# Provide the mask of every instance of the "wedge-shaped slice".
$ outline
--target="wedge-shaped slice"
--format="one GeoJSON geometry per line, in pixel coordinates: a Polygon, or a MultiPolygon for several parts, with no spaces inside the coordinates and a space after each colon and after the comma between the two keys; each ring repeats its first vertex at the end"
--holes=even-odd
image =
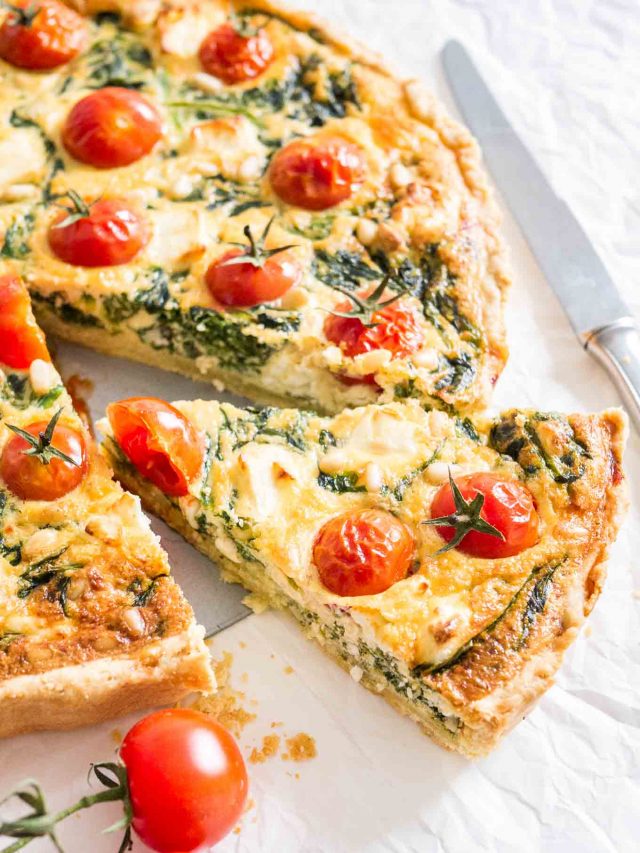
{"type": "MultiPolygon", "coordinates": [[[[81,12],[122,10],[124,18],[103,14],[84,20],[88,48],[67,64],[43,73],[3,66],[5,81],[0,104],[0,254],[18,262],[33,296],[36,313],[46,331],[110,354],[127,357],[229,387],[260,402],[302,406],[334,414],[345,407],[412,396],[444,409],[470,410],[484,406],[507,359],[502,307],[508,284],[496,213],[474,140],[414,81],[398,80],[364,49],[331,34],[309,16],[280,9],[265,1],[131,2],[77,2],[81,12]],[[222,33],[243,44],[243,33],[257,32],[272,60],[254,74],[228,82],[223,69],[212,70],[199,47],[222,33]],[[139,114],[121,116],[122,98],[156,114],[158,139],[152,149],[140,145],[139,114]],[[230,253],[248,250],[247,227],[256,243],[272,219],[265,250],[287,249],[229,265],[230,253]],[[106,116],[104,134],[91,146],[92,135],[96,113],[106,116]],[[386,275],[386,289],[363,307],[386,275]]],[[[252,54],[250,41],[239,55],[252,54]]]]}
{"type": "Polygon", "coordinates": [[[33,730],[70,728],[95,722],[140,708],[175,701],[188,692],[213,688],[203,629],[195,624],[192,611],[170,575],[167,558],[141,510],[138,498],[122,490],[78,415],[49,358],[44,339],[31,314],[27,291],[14,276],[0,276],[0,737],[33,730]]]}
{"type": "Polygon", "coordinates": [[[226,579],[239,581],[272,606],[289,610],[315,640],[357,679],[420,723],[439,743],[469,755],[485,753],[550,684],[566,648],[598,596],[604,576],[604,559],[617,530],[626,501],[621,462],[626,420],[620,411],[568,416],[513,410],[478,428],[412,402],[357,408],[330,419],[294,410],[240,410],[224,403],[196,401],[170,404],[137,399],[112,405],[101,427],[108,437],[103,445],[118,476],[151,509],[222,566],[226,579]],[[201,447],[198,467],[185,448],[201,447]],[[449,474],[459,490],[454,508],[449,474]],[[157,486],[171,482],[173,498],[157,486]],[[445,515],[440,525],[423,523],[445,515]],[[148,447],[156,454],[150,469],[148,447]]]}

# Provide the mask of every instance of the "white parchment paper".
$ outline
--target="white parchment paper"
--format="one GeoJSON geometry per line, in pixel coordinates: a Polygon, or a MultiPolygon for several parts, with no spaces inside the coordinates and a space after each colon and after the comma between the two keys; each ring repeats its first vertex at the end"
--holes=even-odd
{"type": "MultiPolygon", "coordinates": [[[[258,715],[240,737],[246,755],[272,730],[288,736],[304,730],[316,739],[318,756],[299,765],[277,758],[250,767],[253,803],[240,828],[217,848],[226,853],[336,853],[362,851],[433,853],[532,851],[551,853],[623,853],[640,849],[640,532],[638,512],[638,436],[632,433],[626,464],[633,496],[632,512],[611,556],[609,579],[588,626],[567,656],[555,687],[490,757],[472,764],[433,745],[409,722],[360,687],[328,660],[284,617],[269,613],[249,618],[215,638],[213,654],[234,653],[233,682],[246,693],[245,707],[258,715]]],[[[316,11],[382,52],[408,75],[423,77],[453,109],[437,58],[446,38],[459,37],[471,50],[513,122],[554,183],[578,215],[633,308],[640,315],[640,290],[636,281],[640,253],[638,121],[637,94],[640,88],[640,7],[635,0],[355,0],[299,1],[291,4],[316,11]]],[[[504,231],[511,247],[515,281],[508,313],[512,357],[494,398],[496,407],[518,405],[561,410],[595,410],[620,402],[610,381],[580,347],[512,220],[507,216],[504,231]]],[[[61,808],[85,792],[88,763],[114,756],[113,729],[126,730],[133,718],[89,730],[17,738],[0,744],[0,788],[4,790],[25,777],[37,776],[50,794],[51,805],[61,808]]],[[[99,417],[105,401],[134,393],[154,393],[168,398],[213,396],[211,388],[68,348],[62,350],[64,369],[100,380],[90,404],[99,417]]],[[[117,806],[102,806],[68,821],[59,833],[67,851],[115,852],[119,841],[99,832],[118,818],[117,806]]],[[[159,525],[178,577],[189,588],[206,585],[210,566],[176,536],[159,525]]],[[[49,843],[41,842],[28,849],[45,851],[49,843]]]]}

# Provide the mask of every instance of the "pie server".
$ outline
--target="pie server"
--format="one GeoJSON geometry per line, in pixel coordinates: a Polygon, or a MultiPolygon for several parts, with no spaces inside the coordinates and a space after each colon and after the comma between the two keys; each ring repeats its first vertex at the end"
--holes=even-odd
{"type": "Polygon", "coordinates": [[[462,45],[456,41],[449,41],[443,49],[442,58],[447,78],[464,119],[481,145],[488,168],[521,228],[542,271],[553,289],[584,348],[602,364],[616,385],[636,425],[640,430],[640,334],[637,325],[584,231],[566,203],[557,196],[532,156],[516,134],[462,45]]]}

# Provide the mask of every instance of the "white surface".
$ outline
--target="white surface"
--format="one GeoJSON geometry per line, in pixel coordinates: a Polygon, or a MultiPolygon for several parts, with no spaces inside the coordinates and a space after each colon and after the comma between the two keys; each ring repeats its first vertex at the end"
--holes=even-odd
{"type": "MultiPolygon", "coordinates": [[[[239,835],[231,835],[217,850],[267,853],[367,851],[472,853],[477,851],[569,853],[637,851],[640,834],[640,601],[631,594],[640,588],[638,506],[638,438],[633,435],[626,460],[635,506],[612,555],[609,581],[590,621],[590,637],[583,634],[568,655],[556,685],[490,758],[471,764],[432,745],[418,730],[330,663],[285,618],[271,614],[253,616],[216,638],[214,651],[235,653],[234,681],[256,704],[257,720],[246,729],[240,742],[247,755],[275,721],[284,721],[283,733],[309,732],[317,740],[318,758],[298,766],[277,758],[250,768],[255,806],[248,812],[239,835]]],[[[640,294],[632,268],[639,255],[637,110],[632,100],[640,87],[638,0],[438,0],[324,0],[322,4],[309,1],[293,4],[315,9],[380,50],[408,74],[423,77],[451,105],[436,57],[445,39],[456,36],[470,47],[515,125],[584,224],[630,303],[640,312],[640,294]]],[[[496,406],[531,405],[552,409],[597,409],[617,402],[617,394],[597,365],[582,352],[511,220],[504,229],[512,250],[515,279],[508,316],[513,357],[497,389],[496,406]]],[[[51,795],[52,805],[63,807],[86,790],[87,764],[113,755],[112,729],[125,730],[131,719],[87,731],[20,738],[0,744],[0,788],[5,789],[22,778],[37,775],[51,795]]],[[[59,832],[69,851],[115,852],[116,840],[98,833],[116,819],[117,807],[103,806],[71,821],[59,832]]],[[[181,577],[203,563],[173,535],[167,542],[181,577]]],[[[207,389],[157,374],[159,394],[205,394],[207,389]]],[[[114,378],[113,398],[122,388],[120,366],[102,361],[114,378]]],[[[69,354],[69,367],[88,365],[77,349],[69,354]]],[[[45,842],[28,849],[49,850],[45,842]]],[[[146,382],[134,390],[149,392],[146,382]]]]}

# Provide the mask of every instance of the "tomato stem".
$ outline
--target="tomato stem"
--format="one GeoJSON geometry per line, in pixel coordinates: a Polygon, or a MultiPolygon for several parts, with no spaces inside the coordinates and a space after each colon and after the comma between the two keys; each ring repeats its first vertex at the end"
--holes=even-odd
{"type": "Polygon", "coordinates": [[[69,456],[52,445],[53,434],[57,423],[64,409],[60,408],[52,417],[44,431],[40,433],[37,437],[26,431],[14,425],[6,424],[7,428],[22,438],[30,445],[30,449],[22,451],[26,456],[35,456],[43,465],[48,465],[52,458],[56,457],[78,468],[80,464],[69,456]]]}
{"type": "Polygon", "coordinates": [[[9,3],[0,3],[3,6],[9,10],[9,12],[15,16],[16,22],[19,26],[30,27],[34,20],[41,10],[41,8],[35,3],[25,7],[26,8],[21,8],[9,3]]]}
{"type": "Polygon", "coordinates": [[[380,324],[373,320],[373,314],[392,304],[406,294],[409,291],[405,289],[382,301],[383,295],[392,276],[386,274],[373,292],[366,297],[362,297],[340,286],[334,284],[333,288],[348,297],[354,305],[350,311],[341,311],[333,310],[328,313],[345,318],[358,318],[365,328],[372,328],[380,324]]]}
{"type": "Polygon", "coordinates": [[[274,214],[268,222],[260,237],[256,239],[253,234],[249,225],[244,226],[243,232],[249,244],[234,242],[230,243],[243,249],[243,253],[232,257],[227,260],[220,263],[220,266],[226,266],[238,264],[250,264],[258,268],[263,267],[266,261],[275,255],[296,247],[297,244],[289,244],[271,249],[265,249],[264,245],[276,216],[274,214]]]}

